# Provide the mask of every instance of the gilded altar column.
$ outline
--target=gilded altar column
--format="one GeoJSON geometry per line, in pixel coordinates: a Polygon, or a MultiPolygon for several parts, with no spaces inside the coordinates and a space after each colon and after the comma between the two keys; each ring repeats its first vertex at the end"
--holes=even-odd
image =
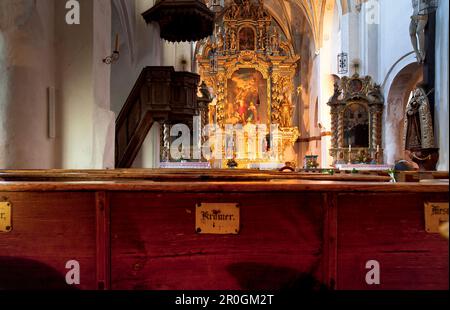
{"type": "Polygon", "coordinates": [[[377,110],[373,110],[372,113],[372,144],[371,146],[373,150],[373,152],[375,156],[372,157],[376,158],[378,163],[381,163],[382,159],[381,142],[381,121],[380,112],[377,110]]]}
{"type": "Polygon", "coordinates": [[[225,74],[222,72],[217,75],[217,96],[216,111],[216,115],[217,123],[220,124],[224,124],[225,118],[225,85],[226,79],[225,74]]]}
{"type": "Polygon", "coordinates": [[[337,109],[336,107],[332,107],[331,110],[331,127],[332,135],[331,139],[332,147],[333,148],[337,149],[339,147],[338,142],[338,136],[339,138],[338,131],[338,114],[337,109]]]}
{"type": "MultiPolygon", "coordinates": [[[[341,161],[345,160],[344,155],[345,155],[344,148],[344,111],[337,111],[338,115],[337,141],[338,149],[337,155],[338,161],[341,161]]],[[[350,158],[351,154],[348,154],[350,160],[350,158]]]]}

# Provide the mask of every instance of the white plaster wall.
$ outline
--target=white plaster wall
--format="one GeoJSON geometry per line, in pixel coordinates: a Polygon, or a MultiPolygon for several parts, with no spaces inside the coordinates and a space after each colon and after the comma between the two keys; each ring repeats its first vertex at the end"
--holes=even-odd
{"type": "MultiPolygon", "coordinates": [[[[360,60],[361,57],[360,52],[360,46],[359,42],[360,34],[360,17],[359,13],[352,8],[352,10],[346,14],[341,17],[341,51],[348,53],[349,65],[349,74],[353,74],[353,69],[352,71],[351,64],[355,61],[360,60]]],[[[339,44],[337,41],[335,44],[339,44]]]]}
{"type": "Polygon", "coordinates": [[[80,2],[81,10],[81,25],[67,25],[64,18],[65,14],[64,1],[56,1],[56,33],[57,73],[57,96],[58,116],[60,123],[57,132],[58,138],[61,142],[61,149],[62,167],[78,169],[89,167],[91,163],[93,126],[92,122],[93,116],[93,86],[91,57],[93,45],[92,27],[93,23],[89,4],[84,1],[80,2]]]}
{"type": "Polygon", "coordinates": [[[147,66],[161,66],[162,44],[159,35],[159,28],[157,24],[147,25],[141,14],[145,11],[153,6],[153,0],[113,0],[114,6],[112,10],[112,39],[119,33],[120,49],[120,57],[119,61],[111,66],[111,77],[110,81],[111,89],[111,107],[117,116],[124,104],[143,68],[147,66]]]}
{"type": "MultiPolygon", "coordinates": [[[[380,34],[378,48],[379,46],[379,68],[380,78],[377,82],[381,83],[385,80],[390,70],[395,63],[404,56],[413,50],[410,39],[409,33],[410,17],[413,12],[412,5],[410,0],[395,0],[395,6],[392,0],[380,0],[380,27],[379,32],[380,34]]],[[[385,94],[389,91],[385,89],[385,94]]]]}
{"type": "MultiPolygon", "coordinates": [[[[112,13],[112,34],[113,39],[118,33],[120,38],[120,59],[117,63],[112,65],[110,82],[111,88],[111,106],[116,115],[119,114],[137,79],[139,75],[146,66],[161,66],[163,61],[163,44],[159,35],[159,28],[158,24],[154,23],[147,25],[141,14],[150,8],[154,5],[154,0],[113,0],[114,7],[112,13]]],[[[159,127],[156,123],[152,128],[144,142],[142,147],[135,160],[132,168],[157,168],[159,164],[159,157],[152,156],[159,148],[159,127]]]]}
{"type": "Polygon", "coordinates": [[[360,30],[359,37],[360,66],[360,75],[371,75],[375,81],[380,81],[379,72],[379,46],[380,16],[381,6],[372,1],[371,2],[363,3],[359,15],[359,26],[360,30]]]}
{"type": "MultiPolygon", "coordinates": [[[[334,91],[334,82],[332,78],[332,74],[337,74],[337,55],[341,52],[342,44],[340,21],[338,14],[338,7],[335,5],[328,4],[326,8],[323,29],[323,45],[320,51],[320,65],[319,69],[320,75],[319,95],[318,98],[319,102],[318,121],[322,128],[315,124],[315,136],[320,136],[322,132],[331,131],[331,121],[330,108],[327,104],[334,91]]],[[[324,136],[320,142],[312,142],[319,150],[321,167],[326,168],[332,165],[333,159],[328,152],[331,147],[331,136],[324,136]]]]}
{"type": "MultiPolygon", "coordinates": [[[[120,50],[121,56],[119,61],[112,66],[111,79],[111,106],[116,115],[120,112],[138,77],[145,66],[174,66],[177,71],[191,71],[192,47],[192,43],[172,43],[160,40],[159,24],[154,23],[147,25],[141,14],[153,6],[154,0],[113,0],[114,7],[112,14],[112,37],[119,33],[120,41],[120,50]],[[184,67],[181,63],[181,59],[188,61],[184,67]]],[[[159,127],[156,123],[152,128],[141,149],[133,166],[135,168],[157,168],[159,164],[159,142],[159,127]]]]}
{"type": "Polygon", "coordinates": [[[114,150],[112,146],[114,137],[113,125],[114,115],[110,112],[109,83],[109,73],[110,67],[102,63],[102,59],[111,53],[110,48],[111,21],[110,0],[80,0],[81,14],[81,25],[68,25],[65,21],[65,1],[56,1],[55,11],[56,31],[56,51],[57,67],[56,71],[57,89],[57,106],[60,123],[58,127],[58,137],[61,143],[62,168],[80,169],[87,168],[105,168],[112,167],[114,150]]]}
{"type": "MultiPolygon", "coordinates": [[[[382,85],[382,89],[385,100],[384,121],[383,123],[384,159],[387,164],[394,164],[397,159],[402,158],[402,154],[398,154],[398,142],[396,138],[399,125],[398,122],[391,122],[388,118],[387,113],[392,113],[396,110],[388,106],[389,91],[396,76],[403,68],[415,60],[411,43],[409,33],[410,17],[413,12],[412,5],[410,0],[396,0],[394,6],[391,0],[380,0],[380,18],[378,48],[378,72],[379,74],[376,82],[382,85]]],[[[397,111],[397,115],[402,115],[403,111],[397,111]]]]}
{"type": "Polygon", "coordinates": [[[165,41],[163,42],[162,65],[165,66],[174,66],[176,71],[191,71],[193,55],[192,54],[192,43],[189,42],[173,43],[165,41]],[[186,61],[185,65],[182,64],[182,60],[186,61]]]}
{"type": "Polygon", "coordinates": [[[159,168],[160,160],[160,143],[159,145],[160,137],[160,127],[159,123],[155,123],[152,127],[143,143],[142,147],[134,163],[133,164],[132,168],[159,168]]]}
{"type": "Polygon", "coordinates": [[[111,0],[97,0],[92,2],[94,15],[93,28],[93,57],[92,61],[93,71],[93,94],[94,98],[93,115],[93,143],[92,168],[114,168],[115,124],[115,114],[110,109],[110,76],[111,68],[103,63],[103,58],[111,52],[111,40],[109,35],[111,32],[111,0]]]}
{"type": "Polygon", "coordinates": [[[399,131],[403,134],[403,130],[404,122],[403,124],[405,110],[406,106],[406,102],[399,103],[394,100],[403,100],[403,98],[390,98],[389,95],[396,77],[405,67],[417,61],[413,53],[409,53],[397,61],[392,67],[382,83],[382,88],[385,100],[384,121],[383,123],[384,159],[387,164],[393,164],[397,161],[405,158],[398,141],[399,131]]]}
{"type": "Polygon", "coordinates": [[[111,167],[113,163],[114,116],[110,111],[109,86],[109,68],[100,61],[110,52],[110,0],[80,0],[81,8],[81,25],[67,25],[65,19],[66,14],[65,1],[45,0],[1,0],[0,5],[0,78],[0,168],[18,169],[83,168],[102,168],[111,167]],[[56,138],[50,140],[48,133],[49,122],[48,95],[47,91],[48,87],[56,88],[56,138]]]}
{"type": "Polygon", "coordinates": [[[436,88],[435,97],[436,95],[435,117],[437,132],[436,137],[440,151],[440,159],[438,165],[438,170],[449,171],[449,83],[449,14],[449,1],[445,0],[440,0],[440,6],[437,12],[436,29],[437,33],[436,44],[436,88]]]}
{"type": "Polygon", "coordinates": [[[54,70],[54,24],[53,20],[54,12],[53,4],[54,0],[2,0],[0,4],[0,168],[16,169],[37,168],[52,168],[58,165],[57,149],[58,145],[57,141],[48,138],[48,120],[47,87],[55,85],[54,70]]]}

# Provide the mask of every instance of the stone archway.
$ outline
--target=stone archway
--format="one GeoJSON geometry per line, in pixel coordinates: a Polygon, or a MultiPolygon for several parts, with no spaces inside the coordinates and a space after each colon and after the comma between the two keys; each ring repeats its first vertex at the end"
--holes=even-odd
{"type": "Polygon", "coordinates": [[[397,74],[394,78],[388,93],[385,122],[385,159],[388,164],[393,164],[404,157],[403,146],[404,122],[404,115],[406,106],[411,92],[414,88],[423,78],[423,73],[422,66],[415,62],[407,65],[397,73],[397,74]]]}

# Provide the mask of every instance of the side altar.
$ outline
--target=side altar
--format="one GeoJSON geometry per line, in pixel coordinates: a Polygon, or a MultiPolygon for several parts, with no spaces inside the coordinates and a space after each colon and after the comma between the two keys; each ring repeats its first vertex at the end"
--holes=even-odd
{"type": "Polygon", "coordinates": [[[242,5],[234,3],[218,16],[214,35],[198,43],[196,50],[196,57],[201,77],[213,94],[214,100],[209,104],[208,115],[204,115],[204,125],[210,124],[215,130],[210,131],[209,136],[214,148],[223,147],[223,160],[235,159],[240,167],[263,163],[282,163],[295,161],[293,146],[299,136],[299,129],[292,124],[295,107],[293,103],[294,89],[294,78],[296,74],[300,57],[295,53],[292,45],[281,28],[265,8],[262,1],[256,3],[248,0],[242,5]],[[240,138],[238,134],[233,135],[231,150],[228,139],[218,139],[217,130],[228,130],[243,128],[244,133],[240,138]],[[239,143],[244,147],[238,147],[239,143]]]}

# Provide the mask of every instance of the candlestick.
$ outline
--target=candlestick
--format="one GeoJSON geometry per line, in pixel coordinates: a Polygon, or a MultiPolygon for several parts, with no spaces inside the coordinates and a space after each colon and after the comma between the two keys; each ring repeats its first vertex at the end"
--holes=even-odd
{"type": "Polygon", "coordinates": [[[115,45],[114,50],[111,55],[110,55],[103,59],[103,62],[108,65],[110,65],[118,61],[120,57],[119,46],[119,34],[116,34],[115,41],[115,45]]]}
{"type": "Polygon", "coordinates": [[[353,146],[349,145],[349,148],[348,153],[349,151],[348,158],[348,164],[351,164],[351,157],[352,147],[353,146]]]}
{"type": "Polygon", "coordinates": [[[115,50],[113,51],[119,52],[119,34],[116,34],[115,43],[115,50]]]}

